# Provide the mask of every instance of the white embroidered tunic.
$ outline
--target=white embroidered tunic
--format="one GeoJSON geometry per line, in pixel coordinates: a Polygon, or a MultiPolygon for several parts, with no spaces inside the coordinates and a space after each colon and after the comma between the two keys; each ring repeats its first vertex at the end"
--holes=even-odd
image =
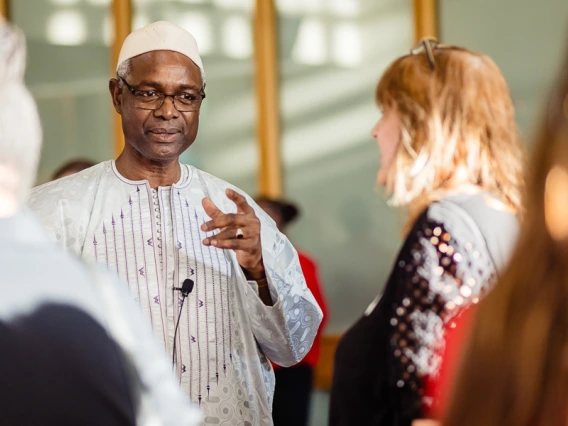
{"type": "Polygon", "coordinates": [[[174,345],[174,331],[182,300],[178,289],[188,277],[195,282],[194,289],[184,303],[176,339],[176,370],[182,389],[205,410],[204,425],[270,425],[274,377],[268,358],[284,366],[295,364],[309,351],[322,317],[321,311],[305,283],[295,249],[267,215],[247,196],[261,222],[261,237],[264,264],[274,306],[268,307],[259,299],[256,282],[247,282],[233,251],[204,246],[203,239],[214,234],[202,232],[200,226],[209,219],[202,206],[202,199],[209,196],[224,213],[235,212],[237,207],[224,195],[227,188],[237,189],[223,181],[191,166],[181,164],[182,176],[179,182],[169,187],[151,188],[147,181],[130,181],[119,174],[113,161],[107,161],[77,174],[34,188],[29,204],[53,236],[69,251],[84,259],[104,264],[127,283],[132,295],[148,318],[157,339],[162,342],[171,357],[174,345]]]}

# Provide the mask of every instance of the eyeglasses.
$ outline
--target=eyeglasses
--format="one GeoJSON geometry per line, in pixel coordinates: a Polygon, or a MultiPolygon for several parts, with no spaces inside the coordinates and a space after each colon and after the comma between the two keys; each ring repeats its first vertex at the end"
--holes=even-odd
{"type": "Polygon", "coordinates": [[[453,48],[450,45],[440,44],[436,38],[432,37],[425,37],[418,42],[410,51],[412,55],[421,53],[424,49],[430,68],[435,71],[435,62],[433,50],[437,49],[448,48],[453,48]]]}
{"type": "Polygon", "coordinates": [[[189,112],[198,111],[200,108],[203,100],[206,96],[203,90],[198,94],[186,93],[172,94],[168,94],[154,90],[141,90],[134,88],[125,81],[125,79],[119,76],[118,78],[123,82],[134,97],[134,103],[137,108],[148,110],[157,110],[162,106],[166,98],[167,97],[171,97],[175,108],[180,112],[189,112]]]}

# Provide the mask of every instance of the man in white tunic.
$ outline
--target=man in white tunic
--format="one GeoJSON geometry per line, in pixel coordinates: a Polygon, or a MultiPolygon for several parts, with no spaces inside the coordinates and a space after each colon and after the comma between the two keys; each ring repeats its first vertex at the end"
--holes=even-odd
{"type": "Polygon", "coordinates": [[[0,425],[158,426],[196,426],[203,417],[201,411],[179,389],[167,358],[124,287],[110,273],[85,264],[67,253],[47,235],[35,216],[24,207],[34,180],[41,147],[41,128],[36,106],[24,83],[26,50],[23,34],[16,28],[0,19],[0,143],[0,425]]]}
{"type": "Polygon", "coordinates": [[[115,109],[122,117],[126,146],[116,161],[107,161],[77,174],[36,188],[30,199],[30,205],[55,237],[68,250],[83,258],[104,264],[128,283],[131,293],[149,319],[156,336],[173,356],[181,388],[206,411],[204,424],[241,425],[272,425],[271,412],[274,377],[268,358],[284,367],[296,364],[309,351],[322,317],[321,311],[305,283],[295,250],[274,224],[252,200],[227,183],[191,166],[179,163],[179,157],[193,142],[197,135],[200,106],[204,97],[204,71],[194,38],[186,31],[170,23],[157,22],[132,33],[124,42],[119,59],[116,78],[109,85],[115,109]],[[185,301],[179,289],[188,278],[194,282],[194,288],[185,301]]]}

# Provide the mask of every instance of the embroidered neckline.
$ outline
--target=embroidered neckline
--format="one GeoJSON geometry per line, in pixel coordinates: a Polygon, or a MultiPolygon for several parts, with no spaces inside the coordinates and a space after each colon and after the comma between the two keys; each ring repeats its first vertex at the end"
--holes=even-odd
{"type": "MultiPolygon", "coordinates": [[[[177,188],[184,188],[188,186],[191,181],[193,175],[191,167],[185,164],[180,163],[181,175],[179,181],[171,186],[177,188]]],[[[145,179],[136,181],[135,180],[131,180],[125,177],[117,170],[115,160],[110,160],[112,170],[117,178],[128,184],[135,185],[146,185],[150,187],[149,181],[145,179]]],[[[171,188],[169,187],[160,187],[157,189],[164,188],[171,188]]]]}

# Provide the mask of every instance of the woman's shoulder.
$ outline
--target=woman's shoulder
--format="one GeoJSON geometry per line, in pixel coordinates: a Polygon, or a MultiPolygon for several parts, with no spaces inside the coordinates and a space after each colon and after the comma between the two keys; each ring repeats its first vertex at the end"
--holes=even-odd
{"type": "Polygon", "coordinates": [[[499,271],[506,266],[516,242],[519,230],[519,221],[516,215],[512,212],[494,196],[485,192],[449,196],[431,203],[417,220],[413,229],[413,233],[418,233],[430,238],[439,233],[446,239],[451,240],[465,250],[476,247],[475,252],[486,251],[499,271]]]}
{"type": "Polygon", "coordinates": [[[500,234],[511,233],[516,234],[519,226],[519,221],[516,215],[494,196],[485,192],[481,193],[452,195],[437,200],[428,205],[416,221],[415,225],[423,226],[429,223],[437,223],[453,229],[456,234],[476,232],[480,232],[485,237],[489,234],[495,233],[500,234]]]}
{"type": "Polygon", "coordinates": [[[479,192],[471,194],[457,194],[449,195],[433,202],[426,208],[427,216],[437,220],[459,220],[466,213],[477,222],[489,222],[496,219],[514,223],[518,222],[516,215],[501,201],[493,195],[487,192],[479,192]]]}

